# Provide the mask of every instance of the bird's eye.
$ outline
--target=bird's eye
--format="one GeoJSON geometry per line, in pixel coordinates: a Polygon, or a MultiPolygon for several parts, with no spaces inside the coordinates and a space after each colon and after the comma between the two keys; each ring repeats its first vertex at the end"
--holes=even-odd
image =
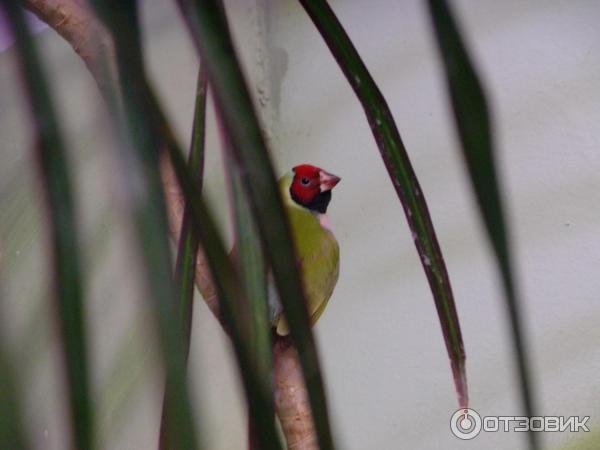
{"type": "Polygon", "coordinates": [[[305,186],[309,184],[310,180],[308,178],[304,177],[301,180],[302,185],[306,185],[305,186]]]}

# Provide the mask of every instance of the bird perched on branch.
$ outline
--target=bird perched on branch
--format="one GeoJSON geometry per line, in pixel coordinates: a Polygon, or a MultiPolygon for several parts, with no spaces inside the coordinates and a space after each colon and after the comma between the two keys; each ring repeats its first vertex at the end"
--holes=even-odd
{"type": "MultiPolygon", "coordinates": [[[[339,247],[326,212],[332,197],[332,190],[339,182],[340,178],[316,166],[304,164],[295,167],[279,180],[279,186],[289,220],[298,258],[298,263],[306,296],[311,325],[317,321],[323,312],[338,280],[339,268],[339,247]]],[[[282,313],[282,308],[274,283],[270,279],[269,288],[269,304],[271,325],[276,328],[277,334],[284,336],[289,334],[289,327],[282,313]]]]}

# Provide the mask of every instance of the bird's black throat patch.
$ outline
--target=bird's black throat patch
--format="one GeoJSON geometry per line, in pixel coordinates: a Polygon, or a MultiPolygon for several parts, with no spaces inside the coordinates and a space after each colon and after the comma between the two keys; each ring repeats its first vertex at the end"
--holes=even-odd
{"type": "Polygon", "coordinates": [[[319,193],[312,202],[307,203],[303,203],[300,199],[296,197],[290,188],[290,193],[293,200],[298,204],[313,211],[320,213],[325,214],[330,201],[331,201],[332,195],[330,190],[323,192],[319,193]]]}

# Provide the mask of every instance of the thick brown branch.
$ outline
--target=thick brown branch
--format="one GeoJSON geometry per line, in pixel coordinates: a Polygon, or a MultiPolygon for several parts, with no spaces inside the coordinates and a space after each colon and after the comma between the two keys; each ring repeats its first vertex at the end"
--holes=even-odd
{"type": "Polygon", "coordinates": [[[278,338],[274,346],[274,385],[275,409],[280,420],[289,450],[319,450],[318,442],[313,420],[307,391],[304,383],[302,370],[295,347],[291,345],[288,338],[278,338]]]}
{"type": "MultiPolygon", "coordinates": [[[[114,81],[114,49],[109,35],[81,0],[24,0],[25,6],[64,38],[84,61],[103,94],[109,92],[104,88],[114,81]],[[105,71],[105,63],[108,63],[110,72],[105,71]]],[[[318,450],[316,434],[314,429],[310,407],[296,350],[287,339],[279,339],[274,346],[275,406],[290,450],[318,450]]],[[[161,157],[161,173],[166,200],[172,238],[178,241],[184,209],[184,199],[170,162],[165,151],[161,157]]],[[[196,270],[196,285],[213,314],[219,319],[219,307],[216,293],[204,254],[201,250],[198,256],[196,270]]]]}
{"type": "Polygon", "coordinates": [[[85,2],[81,0],[23,0],[24,6],[52,28],[69,43],[84,62],[92,74],[101,91],[105,92],[105,86],[112,81],[110,77],[114,73],[114,65],[109,68],[111,75],[107,76],[104,72],[104,61],[114,64],[113,54],[114,50],[110,36],[106,30],[90,11],[85,2]]]}

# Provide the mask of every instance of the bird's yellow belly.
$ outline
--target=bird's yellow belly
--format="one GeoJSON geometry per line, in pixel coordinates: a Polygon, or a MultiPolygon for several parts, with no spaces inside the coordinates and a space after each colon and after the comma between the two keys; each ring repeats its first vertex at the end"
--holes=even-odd
{"type": "MultiPolygon", "coordinates": [[[[336,239],[331,231],[322,227],[317,216],[311,212],[293,208],[289,214],[298,260],[299,267],[304,287],[311,324],[315,323],[323,312],[338,280],[339,270],[339,247],[336,239]]],[[[282,317],[277,326],[277,334],[284,335],[289,333],[287,322],[282,317]]]]}

